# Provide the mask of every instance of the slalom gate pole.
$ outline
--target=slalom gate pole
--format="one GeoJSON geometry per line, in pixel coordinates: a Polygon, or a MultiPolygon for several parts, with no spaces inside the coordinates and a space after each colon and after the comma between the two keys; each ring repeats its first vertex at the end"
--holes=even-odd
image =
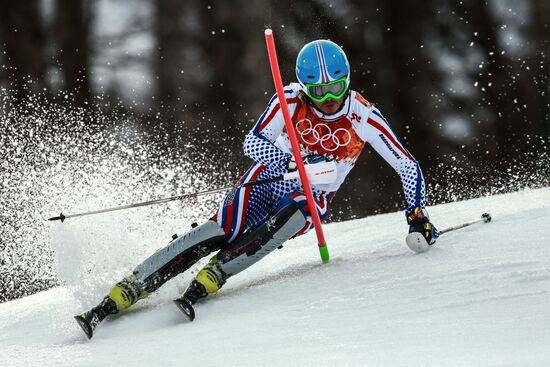
{"type": "Polygon", "coordinates": [[[322,261],[325,263],[329,261],[329,254],[316,204],[312,192],[310,183],[307,176],[297,139],[294,127],[292,123],[285,96],[277,58],[273,34],[272,29],[265,29],[265,36],[270,64],[276,90],[281,109],[292,148],[302,184],[307,200],[318,241],[318,245],[322,261]]]}
{"type": "Polygon", "coordinates": [[[482,222],[487,223],[491,221],[491,215],[488,213],[482,213],[482,218],[474,221],[468,222],[458,225],[444,229],[440,231],[438,231],[438,235],[442,235],[449,232],[469,226],[473,224],[479,223],[482,222]]]}
{"type": "Polygon", "coordinates": [[[291,179],[291,176],[282,175],[269,179],[261,180],[238,185],[198,192],[185,194],[161,199],[153,200],[116,207],[68,215],[64,215],[63,213],[56,217],[48,218],[49,221],[58,221],[64,222],[65,219],[103,213],[116,211],[133,208],[169,202],[173,201],[177,201],[195,198],[200,196],[212,194],[231,190],[236,188],[257,186],[267,184],[273,182],[291,179]]]}

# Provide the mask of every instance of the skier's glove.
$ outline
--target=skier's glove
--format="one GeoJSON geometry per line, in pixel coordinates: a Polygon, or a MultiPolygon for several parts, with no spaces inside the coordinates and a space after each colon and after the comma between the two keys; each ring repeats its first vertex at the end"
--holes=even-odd
{"type": "Polygon", "coordinates": [[[429,220],[429,216],[425,208],[421,207],[416,207],[407,212],[406,218],[409,225],[409,233],[418,232],[422,234],[428,243],[429,245],[433,245],[438,237],[439,236],[437,230],[429,220]]]}
{"type": "MultiPolygon", "coordinates": [[[[312,154],[304,157],[303,158],[304,164],[313,164],[317,163],[324,162],[327,160],[324,156],[317,154],[312,154]]],[[[287,169],[287,172],[293,172],[297,170],[297,165],[293,155],[288,160],[286,165],[287,169]]]]}

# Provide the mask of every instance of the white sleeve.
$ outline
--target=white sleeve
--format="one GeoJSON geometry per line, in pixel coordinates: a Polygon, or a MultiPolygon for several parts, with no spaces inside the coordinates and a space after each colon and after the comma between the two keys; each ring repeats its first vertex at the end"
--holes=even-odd
{"type": "Polygon", "coordinates": [[[426,205],[425,198],[425,185],[422,172],[418,163],[410,153],[399,140],[390,127],[388,123],[379,110],[375,108],[371,108],[370,112],[365,120],[361,122],[361,128],[357,129],[360,137],[371,145],[376,152],[387,162],[391,165],[401,178],[403,189],[408,205],[407,211],[418,206],[422,207],[426,205]]]}

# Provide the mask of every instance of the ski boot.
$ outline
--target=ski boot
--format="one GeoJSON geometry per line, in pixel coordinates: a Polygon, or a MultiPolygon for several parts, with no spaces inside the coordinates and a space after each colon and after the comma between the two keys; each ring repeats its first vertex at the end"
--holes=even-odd
{"type": "Polygon", "coordinates": [[[105,297],[101,303],[97,306],[88,311],[74,317],[88,338],[91,339],[95,328],[109,315],[115,314],[122,310],[126,309],[142,298],[146,297],[148,293],[144,289],[133,273],[111,288],[109,295],[105,297]]]}
{"type": "Polygon", "coordinates": [[[106,296],[100,304],[89,311],[83,313],[74,317],[88,338],[91,339],[93,335],[93,332],[98,325],[109,315],[118,313],[118,310],[116,304],[109,296],[106,296]]]}
{"type": "Polygon", "coordinates": [[[199,299],[205,298],[208,294],[217,292],[225,282],[226,278],[222,271],[218,267],[216,257],[213,257],[209,263],[198,273],[185,292],[183,296],[173,301],[178,307],[187,317],[189,321],[193,321],[195,317],[195,312],[193,306],[199,299]]]}

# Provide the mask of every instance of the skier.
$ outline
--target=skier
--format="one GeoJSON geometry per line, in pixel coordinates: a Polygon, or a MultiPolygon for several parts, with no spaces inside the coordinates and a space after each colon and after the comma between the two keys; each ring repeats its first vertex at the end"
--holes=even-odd
{"type": "MultiPolygon", "coordinates": [[[[200,270],[181,298],[174,301],[191,321],[195,316],[193,306],[198,300],[218,291],[230,277],[242,271],[282,245],[285,241],[309,231],[313,226],[309,208],[300,181],[280,181],[265,185],[250,187],[240,187],[245,183],[271,178],[296,169],[278,98],[276,94],[269,102],[267,108],[244,140],[244,154],[255,161],[221,203],[213,217],[205,223],[178,237],[137,266],[131,274],[113,286],[99,305],[75,317],[89,338],[98,324],[109,315],[121,312],[156,290],[168,280],[188,269],[200,259],[217,251],[204,268],[200,270]]],[[[399,173],[408,206],[405,212],[410,232],[420,232],[430,246],[437,239],[437,231],[431,223],[425,208],[425,189],[423,175],[418,163],[395,135],[379,110],[355,91],[350,90],[350,69],[346,55],[339,46],[329,40],[316,40],[305,45],[298,55],[296,65],[297,82],[283,88],[305,164],[313,164],[331,160],[336,162],[338,177],[333,184],[311,185],[320,219],[325,217],[334,195],[354,165],[367,142],[399,173]]]]}

